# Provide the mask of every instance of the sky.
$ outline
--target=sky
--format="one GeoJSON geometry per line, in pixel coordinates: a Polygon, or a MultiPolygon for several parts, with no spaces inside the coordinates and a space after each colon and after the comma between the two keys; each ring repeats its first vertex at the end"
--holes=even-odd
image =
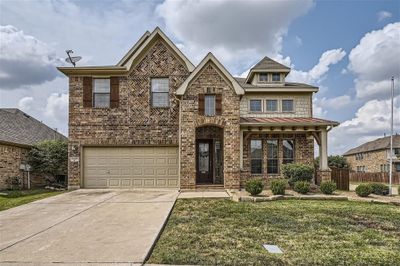
{"type": "Polygon", "coordinates": [[[314,116],[337,121],[342,124],[329,132],[329,154],[338,154],[367,141],[390,134],[390,77],[395,76],[394,131],[400,133],[400,0],[317,1],[313,0],[252,1],[213,0],[207,1],[170,1],[88,0],[84,1],[64,0],[0,0],[0,108],[19,108],[41,121],[67,135],[68,131],[68,79],[56,70],[56,66],[65,66],[65,50],[70,49],[83,58],[77,65],[115,65],[146,30],[152,31],[157,25],[165,32],[194,64],[198,64],[210,50],[234,76],[245,76],[250,68],[262,58],[268,56],[292,68],[287,80],[311,84],[319,87],[320,91],[314,95],[313,106],[314,116]]]}

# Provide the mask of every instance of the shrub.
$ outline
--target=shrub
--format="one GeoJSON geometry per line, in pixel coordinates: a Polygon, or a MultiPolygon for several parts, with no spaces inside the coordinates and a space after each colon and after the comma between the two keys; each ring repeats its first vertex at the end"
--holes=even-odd
{"type": "Polygon", "coordinates": [[[372,194],[381,195],[388,195],[389,193],[389,187],[387,185],[379,183],[372,183],[370,184],[372,187],[372,194]]]}
{"type": "Polygon", "coordinates": [[[362,197],[366,197],[370,195],[373,191],[371,184],[368,184],[364,183],[357,186],[355,191],[358,196],[362,197]]]}
{"type": "Polygon", "coordinates": [[[294,183],[294,191],[295,191],[302,194],[307,194],[310,190],[310,182],[306,181],[298,181],[294,183]]]}
{"type": "Polygon", "coordinates": [[[284,176],[288,181],[290,186],[293,187],[295,182],[300,181],[306,181],[310,182],[312,180],[314,172],[314,168],[311,166],[299,163],[294,163],[292,164],[286,164],[282,165],[282,172],[284,176]]]}
{"type": "Polygon", "coordinates": [[[320,189],[323,194],[334,194],[332,193],[336,190],[337,186],[335,182],[331,181],[324,181],[326,182],[322,182],[320,186],[320,189]]]}
{"type": "Polygon", "coordinates": [[[264,187],[263,181],[260,179],[253,179],[255,180],[250,180],[246,182],[245,190],[253,196],[257,195],[261,193],[264,187]]]}
{"type": "Polygon", "coordinates": [[[285,190],[287,182],[285,179],[273,179],[275,180],[271,180],[270,185],[271,190],[274,195],[283,195],[285,194],[285,190]]]}

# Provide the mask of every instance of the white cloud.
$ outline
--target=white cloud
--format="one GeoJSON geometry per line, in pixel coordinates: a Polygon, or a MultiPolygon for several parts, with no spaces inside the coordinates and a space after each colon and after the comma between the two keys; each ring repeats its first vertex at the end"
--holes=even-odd
{"type": "Polygon", "coordinates": [[[69,103],[68,94],[61,93],[63,94],[53,93],[47,98],[47,102],[46,105],[44,109],[44,114],[48,117],[56,122],[61,123],[67,121],[68,121],[68,101],[69,103]]]}
{"type": "Polygon", "coordinates": [[[346,52],[341,48],[335,49],[325,51],[321,56],[318,63],[314,67],[308,71],[304,71],[300,70],[292,69],[287,79],[287,80],[292,81],[308,83],[316,83],[321,80],[324,76],[329,70],[330,66],[336,64],[343,59],[346,54],[346,52]]]}
{"type": "Polygon", "coordinates": [[[319,103],[320,106],[327,109],[338,110],[339,110],[346,107],[350,104],[351,104],[351,97],[348,95],[343,95],[341,96],[340,96],[332,98],[328,98],[324,97],[320,100],[317,99],[319,98],[315,98],[319,103]]]}
{"type": "Polygon", "coordinates": [[[33,105],[34,101],[34,98],[29,96],[28,97],[24,97],[18,101],[18,108],[27,113],[30,113],[32,110],[33,105]]]}
{"type": "Polygon", "coordinates": [[[386,19],[392,17],[392,13],[391,13],[387,11],[381,11],[377,13],[378,21],[381,21],[386,19]]]}
{"type": "Polygon", "coordinates": [[[212,51],[231,71],[236,72],[254,63],[265,55],[274,56],[280,52],[282,47],[282,40],[286,33],[289,25],[296,18],[306,13],[313,5],[312,0],[300,1],[230,1],[226,0],[214,1],[181,1],[167,0],[157,7],[157,14],[164,19],[168,30],[180,39],[184,44],[184,50],[196,64],[208,51],[212,51]]]}
{"type": "Polygon", "coordinates": [[[381,99],[385,99],[389,97],[390,93],[383,93],[386,91],[390,91],[390,87],[389,83],[391,76],[397,76],[400,71],[400,22],[386,25],[383,29],[369,32],[362,38],[357,46],[350,51],[349,58],[349,64],[348,69],[356,74],[355,85],[356,93],[358,98],[367,100],[376,98],[381,99]]]}
{"type": "MultiPolygon", "coordinates": [[[[358,146],[368,140],[371,140],[384,135],[390,133],[390,100],[372,100],[365,103],[355,114],[354,118],[348,120],[341,123],[339,127],[333,129],[330,134],[330,146],[332,150],[332,153],[343,153],[349,148],[358,146]]],[[[400,96],[396,96],[394,103],[394,131],[397,132],[400,130],[400,120],[398,115],[400,114],[400,96]]]]}
{"type": "Polygon", "coordinates": [[[1,38],[0,47],[0,78],[1,88],[6,89],[11,89],[26,85],[40,84],[44,82],[53,80],[58,74],[58,73],[54,66],[62,62],[57,58],[54,50],[45,43],[29,35],[24,34],[24,32],[10,25],[4,26],[0,26],[0,34],[1,38]]]}

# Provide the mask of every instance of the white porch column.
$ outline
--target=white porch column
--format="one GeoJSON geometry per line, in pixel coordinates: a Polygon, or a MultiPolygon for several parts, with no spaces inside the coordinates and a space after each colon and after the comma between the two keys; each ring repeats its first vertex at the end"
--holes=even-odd
{"type": "Polygon", "coordinates": [[[320,162],[320,170],[329,170],[328,165],[328,161],[327,138],[327,130],[325,129],[323,129],[320,134],[320,144],[319,148],[320,162]]]}
{"type": "Polygon", "coordinates": [[[244,169],[243,168],[243,136],[244,130],[242,129],[240,129],[240,170],[244,169]]]}

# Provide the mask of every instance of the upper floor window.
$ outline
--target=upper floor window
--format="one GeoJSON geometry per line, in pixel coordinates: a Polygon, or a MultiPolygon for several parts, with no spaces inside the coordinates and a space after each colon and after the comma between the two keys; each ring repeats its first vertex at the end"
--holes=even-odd
{"type": "Polygon", "coordinates": [[[155,78],[151,79],[151,84],[152,102],[152,106],[155,107],[168,107],[169,105],[169,79],[167,78],[155,78]]]}
{"type": "Polygon", "coordinates": [[[254,174],[261,174],[262,172],[262,140],[256,140],[252,139],[250,143],[251,159],[251,173],[254,174]]]}
{"type": "Polygon", "coordinates": [[[205,114],[207,116],[215,116],[216,110],[216,99],[215,95],[205,95],[204,115],[205,114]]]}
{"type": "Polygon", "coordinates": [[[282,100],[282,111],[285,112],[291,112],[295,109],[294,108],[293,100],[282,100]]]}
{"type": "Polygon", "coordinates": [[[266,100],[266,110],[269,112],[276,112],[278,109],[278,101],[276,100],[266,100]]]}
{"type": "Polygon", "coordinates": [[[267,82],[268,80],[268,73],[260,73],[259,76],[259,81],[262,82],[267,82]]]}
{"type": "Polygon", "coordinates": [[[262,112],[262,100],[258,99],[254,99],[256,100],[250,100],[250,111],[253,112],[262,112]]]}
{"type": "Polygon", "coordinates": [[[281,78],[280,73],[272,73],[272,80],[273,82],[277,82],[281,81],[281,78]]]}
{"type": "Polygon", "coordinates": [[[110,79],[94,79],[93,88],[93,107],[102,108],[106,108],[110,107],[110,79]]]}
{"type": "Polygon", "coordinates": [[[283,140],[283,164],[289,163],[293,163],[294,161],[294,140],[288,139],[290,140],[287,139],[283,140]]]}
{"type": "Polygon", "coordinates": [[[395,165],[396,172],[400,172],[400,163],[396,164],[395,165]]]}

